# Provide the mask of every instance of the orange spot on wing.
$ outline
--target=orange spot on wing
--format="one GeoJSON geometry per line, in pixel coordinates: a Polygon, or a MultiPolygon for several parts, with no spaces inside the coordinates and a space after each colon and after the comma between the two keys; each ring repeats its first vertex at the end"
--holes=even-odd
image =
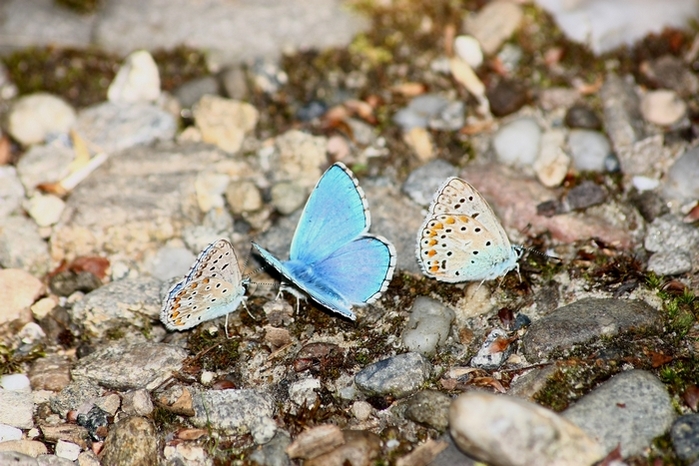
{"type": "Polygon", "coordinates": [[[445,223],[450,224],[450,225],[456,223],[456,221],[454,217],[453,217],[450,216],[445,219],[445,223]]]}
{"type": "Polygon", "coordinates": [[[438,253],[433,249],[428,251],[428,256],[431,257],[432,257],[438,253]]]}

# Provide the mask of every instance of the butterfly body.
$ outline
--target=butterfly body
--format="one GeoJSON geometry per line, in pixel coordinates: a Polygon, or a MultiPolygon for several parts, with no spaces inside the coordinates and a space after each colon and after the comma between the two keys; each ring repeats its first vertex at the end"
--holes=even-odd
{"type": "Polygon", "coordinates": [[[325,307],[351,320],[357,318],[351,308],[375,302],[388,286],[395,267],[395,251],[391,243],[381,237],[369,235],[370,217],[365,197],[354,175],[342,163],[336,163],[325,172],[312,192],[302,214],[291,244],[289,261],[281,261],[256,243],[252,244],[264,260],[274,268],[288,281],[325,307]]]}
{"type": "Polygon", "coordinates": [[[244,300],[245,287],[249,281],[243,278],[234,249],[230,242],[224,239],[219,239],[206,247],[200,254],[184,278],[171,288],[163,305],[160,316],[161,320],[169,330],[186,330],[206,321],[220,317],[236,310],[244,300]]]}
{"type": "Polygon", "coordinates": [[[446,282],[480,281],[496,279],[519,267],[517,262],[523,252],[520,247],[511,245],[506,233],[489,205],[473,186],[461,179],[453,177],[447,180],[437,192],[424,223],[418,234],[416,255],[425,275],[446,282]]]}

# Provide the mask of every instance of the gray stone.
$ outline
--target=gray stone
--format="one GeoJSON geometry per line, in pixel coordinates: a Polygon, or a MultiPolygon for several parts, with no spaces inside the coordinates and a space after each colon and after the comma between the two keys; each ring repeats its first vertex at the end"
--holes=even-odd
{"type": "Polygon", "coordinates": [[[383,236],[395,246],[397,259],[396,269],[412,273],[421,273],[420,268],[415,258],[416,234],[422,223],[424,216],[421,208],[401,195],[393,181],[387,178],[378,178],[362,180],[362,186],[365,192],[370,209],[372,221],[371,233],[383,236]]]}
{"type": "Polygon", "coordinates": [[[146,416],[150,415],[154,407],[149,392],[144,389],[138,389],[123,394],[122,403],[122,410],[129,415],[146,416]]]}
{"type": "Polygon", "coordinates": [[[103,395],[104,390],[90,380],[72,380],[68,386],[63,389],[60,393],[53,397],[49,401],[51,409],[65,419],[68,411],[76,410],[88,402],[92,402],[96,398],[103,395]]]}
{"type": "Polygon", "coordinates": [[[0,221],[0,266],[7,268],[19,268],[38,276],[45,274],[48,270],[50,263],[50,259],[46,242],[39,234],[37,225],[27,218],[18,216],[10,216],[0,221]]]}
{"type": "Polygon", "coordinates": [[[195,416],[190,419],[193,424],[200,427],[209,427],[222,430],[229,434],[251,433],[256,443],[263,444],[271,440],[276,432],[276,426],[272,417],[274,413],[274,402],[269,396],[259,391],[246,389],[238,390],[228,389],[230,390],[213,390],[196,393],[192,397],[195,416]]]}
{"type": "Polygon", "coordinates": [[[48,144],[44,145],[33,146],[22,156],[17,164],[17,173],[28,194],[34,193],[38,184],[57,182],[69,174],[69,166],[75,158],[75,154],[73,150],[64,143],[57,139],[48,144]]]}
{"type": "Polygon", "coordinates": [[[239,100],[244,100],[248,98],[249,92],[246,73],[241,66],[232,66],[223,71],[220,76],[225,94],[228,98],[239,100]]]}
{"type": "Polygon", "coordinates": [[[414,302],[410,312],[410,317],[402,336],[403,343],[408,350],[412,352],[418,352],[426,356],[433,355],[439,345],[443,345],[446,341],[450,333],[451,325],[455,318],[455,312],[440,302],[420,295],[414,302]]]}
{"type": "Polygon", "coordinates": [[[158,464],[158,438],[156,430],[151,421],[142,417],[130,417],[119,421],[109,428],[109,432],[100,455],[102,464],[116,465],[137,464],[158,464]]]}
{"type": "Polygon", "coordinates": [[[429,464],[429,466],[452,466],[456,465],[465,466],[474,466],[482,464],[479,461],[467,455],[458,448],[451,437],[448,433],[441,436],[437,441],[446,443],[448,446],[439,452],[429,464]]]}
{"type": "Polygon", "coordinates": [[[34,457],[24,453],[22,453],[9,449],[5,451],[0,450],[0,464],[4,464],[16,466],[39,466],[38,460],[34,457]]]}
{"type": "Polygon", "coordinates": [[[37,144],[43,142],[50,136],[62,134],[66,134],[76,121],[76,114],[74,109],[59,97],[46,93],[37,93],[22,97],[15,102],[8,117],[8,131],[16,140],[25,145],[37,144]]]}
{"type": "Polygon", "coordinates": [[[201,214],[197,205],[195,193],[195,182],[198,169],[203,166],[212,167],[225,158],[221,152],[197,146],[176,147],[166,146],[133,149],[111,158],[73,191],[67,202],[63,217],[55,227],[51,240],[52,256],[56,260],[83,255],[104,254],[104,251],[116,251],[122,260],[127,258],[140,262],[145,253],[156,250],[166,241],[181,234],[184,227],[199,224],[201,214]]]}
{"type": "Polygon", "coordinates": [[[47,46],[65,48],[75,47],[84,48],[90,45],[92,32],[97,19],[97,14],[82,15],[69,10],[50,0],[37,0],[29,2],[22,0],[7,0],[0,5],[2,18],[6,18],[0,25],[0,48],[9,49],[32,46],[40,47],[47,46]]]}
{"type": "Polygon", "coordinates": [[[405,397],[419,390],[429,375],[431,368],[429,363],[420,353],[406,353],[388,358],[372,364],[363,369],[355,375],[355,383],[366,395],[391,395],[397,398],[405,397]]]}
{"type": "Polygon", "coordinates": [[[64,457],[60,457],[55,455],[50,455],[40,455],[37,457],[38,465],[41,466],[73,466],[76,464],[72,461],[64,457]]]}
{"type": "Polygon", "coordinates": [[[27,390],[8,390],[0,389],[0,424],[4,424],[23,429],[29,429],[34,427],[33,418],[33,400],[31,391],[27,390]]]}
{"type": "Polygon", "coordinates": [[[204,95],[219,95],[219,85],[217,79],[213,76],[205,76],[185,83],[173,91],[173,93],[183,108],[190,108],[196,104],[204,95]]]}
{"type": "Polygon", "coordinates": [[[525,355],[532,361],[546,359],[551,352],[558,349],[566,350],[571,349],[574,345],[584,343],[605,336],[609,337],[630,329],[657,328],[660,324],[660,314],[647,303],[640,301],[612,299],[584,298],[569,305],[564,306],[534,322],[522,339],[525,355]]]}
{"type": "Polygon", "coordinates": [[[184,247],[174,247],[166,246],[159,249],[155,256],[150,261],[150,272],[153,277],[161,281],[165,281],[175,277],[180,277],[186,274],[190,267],[194,262],[197,257],[184,247]]]}
{"type": "Polygon", "coordinates": [[[157,387],[173,373],[181,368],[182,362],[187,356],[187,352],[181,348],[166,344],[142,341],[144,342],[121,343],[105,347],[94,352],[79,361],[71,372],[73,378],[84,378],[104,387],[122,391],[136,389],[146,389],[151,390],[157,387]]]}
{"type": "Polygon", "coordinates": [[[25,196],[25,190],[18,176],[16,168],[12,166],[0,166],[0,224],[6,216],[7,217],[14,213],[19,213],[23,201],[25,196]]]}
{"type": "Polygon", "coordinates": [[[449,101],[440,95],[436,94],[424,94],[414,98],[405,108],[399,110],[393,117],[393,122],[400,126],[405,132],[415,127],[426,128],[431,120],[436,117],[449,106],[449,101]]]}
{"type": "Polygon", "coordinates": [[[166,141],[174,139],[177,124],[173,116],[166,111],[148,103],[124,103],[104,102],[82,110],[79,112],[75,127],[76,132],[88,142],[109,154],[113,154],[138,145],[150,144],[159,140],[166,141]]]}
{"type": "Polygon", "coordinates": [[[699,230],[690,224],[685,223],[673,214],[668,214],[655,219],[647,228],[644,240],[644,246],[647,250],[655,253],[649,262],[649,269],[652,264],[653,270],[664,275],[670,275],[676,273],[682,273],[692,268],[699,263],[699,230]]]}
{"type": "Polygon", "coordinates": [[[296,0],[260,3],[254,0],[246,0],[233,3],[223,0],[216,0],[205,3],[193,2],[186,0],[158,0],[145,3],[134,0],[106,3],[99,15],[105,19],[97,24],[94,33],[95,40],[100,48],[123,55],[139,48],[146,48],[150,50],[173,49],[184,43],[195,49],[206,50],[215,69],[222,65],[255,59],[260,56],[279,57],[283,49],[327,48],[347,45],[358,32],[366,26],[368,21],[346,8],[337,0],[296,0]]]}
{"type": "Polygon", "coordinates": [[[699,415],[695,413],[683,415],[676,419],[672,426],[671,433],[671,437],[675,452],[679,458],[688,463],[691,463],[699,458],[699,415]]]}
{"type": "Polygon", "coordinates": [[[274,437],[260,448],[252,452],[249,459],[261,466],[289,466],[291,463],[286,453],[286,449],[291,443],[290,434],[283,430],[278,429],[274,437]]]}
{"type": "Polygon", "coordinates": [[[450,163],[439,158],[412,171],[402,186],[402,191],[418,204],[425,206],[429,205],[432,201],[438,188],[444,183],[447,178],[458,175],[458,169],[450,163]]]}
{"type": "Polygon", "coordinates": [[[160,294],[161,282],[153,278],[142,277],[144,278],[129,278],[112,282],[89,293],[81,300],[76,303],[69,311],[72,320],[81,324],[93,337],[102,338],[110,331],[128,326],[144,328],[150,325],[151,321],[157,321],[160,315],[161,303],[160,294]]]}
{"type": "Polygon", "coordinates": [[[455,442],[464,452],[489,464],[519,466],[551,464],[577,466],[590,465],[601,459],[605,453],[601,445],[573,423],[553,412],[534,403],[511,397],[473,391],[460,395],[451,405],[449,415],[450,432],[455,442]]]}
{"type": "Polygon", "coordinates": [[[498,160],[505,164],[517,166],[531,166],[534,162],[539,153],[542,133],[541,129],[535,120],[527,117],[514,120],[501,126],[493,137],[492,143],[498,160]]]}
{"type": "Polygon", "coordinates": [[[605,161],[611,152],[611,147],[608,140],[601,132],[585,129],[574,129],[570,131],[568,138],[568,145],[573,162],[573,166],[578,170],[585,171],[593,171],[602,172],[606,171],[605,161]]]}
{"type": "Polygon", "coordinates": [[[621,168],[624,173],[634,173],[634,160],[633,155],[629,150],[635,143],[644,137],[643,123],[639,107],[639,100],[634,90],[635,84],[632,77],[622,78],[610,72],[606,77],[605,81],[600,91],[603,106],[604,118],[604,126],[616,153],[620,156],[621,168]]]}
{"type": "Polygon", "coordinates": [[[282,215],[289,215],[304,205],[307,197],[306,189],[290,180],[289,182],[281,182],[274,185],[271,190],[271,203],[282,215]]]}
{"type": "Polygon", "coordinates": [[[699,197],[699,147],[687,151],[675,161],[668,171],[663,187],[663,193],[668,199],[683,202],[695,199],[699,197]]]}
{"type": "Polygon", "coordinates": [[[409,419],[431,427],[443,433],[448,428],[448,421],[449,407],[452,401],[451,397],[441,392],[433,390],[424,390],[407,399],[405,405],[405,416],[409,419]]]}
{"type": "Polygon", "coordinates": [[[597,439],[608,452],[620,445],[622,457],[640,454],[646,450],[654,438],[667,432],[675,417],[673,404],[665,386],[651,373],[639,370],[631,370],[615,376],[586,395],[562,413],[563,417],[573,422],[593,438],[597,439]]]}
{"type": "Polygon", "coordinates": [[[683,274],[692,270],[692,260],[691,255],[687,252],[676,250],[675,251],[661,252],[655,253],[648,259],[647,270],[652,272],[660,276],[666,276],[683,274]]]}

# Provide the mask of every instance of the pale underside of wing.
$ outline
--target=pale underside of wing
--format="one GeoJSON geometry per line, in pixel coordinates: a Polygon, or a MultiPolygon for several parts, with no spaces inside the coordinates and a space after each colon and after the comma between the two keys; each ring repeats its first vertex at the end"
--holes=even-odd
{"type": "Polygon", "coordinates": [[[483,223],[467,215],[437,214],[427,219],[418,239],[417,257],[423,271],[426,275],[441,281],[454,282],[491,280],[505,274],[517,266],[517,255],[508,241],[503,241],[501,237],[488,231],[483,223]]]}

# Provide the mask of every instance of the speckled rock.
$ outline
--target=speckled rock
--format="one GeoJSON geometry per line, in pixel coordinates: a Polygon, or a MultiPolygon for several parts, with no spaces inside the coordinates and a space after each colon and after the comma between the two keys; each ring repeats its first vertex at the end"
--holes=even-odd
{"type": "Polygon", "coordinates": [[[547,355],[556,349],[569,349],[575,345],[605,336],[611,336],[632,328],[655,328],[659,323],[659,313],[645,302],[639,301],[612,299],[584,298],[569,305],[564,306],[534,322],[522,339],[525,355],[532,361],[546,359],[547,355]]]}
{"type": "Polygon", "coordinates": [[[622,457],[640,454],[648,447],[654,438],[667,432],[676,416],[672,402],[665,386],[650,372],[638,370],[631,370],[615,376],[586,395],[562,413],[563,417],[575,423],[591,437],[596,439],[604,446],[606,453],[620,445],[622,457]]]}
{"type": "Polygon", "coordinates": [[[576,425],[553,412],[535,404],[520,399],[486,393],[472,392],[461,395],[452,403],[449,416],[450,431],[455,442],[464,452],[491,464],[518,466],[537,464],[577,465],[582,466],[591,464],[603,457],[605,453],[600,445],[576,425]]]}
{"type": "Polygon", "coordinates": [[[369,395],[391,395],[397,398],[405,397],[417,391],[428,377],[430,372],[430,363],[418,353],[406,353],[391,357],[369,365],[356,374],[355,383],[362,391],[369,395]]]}

